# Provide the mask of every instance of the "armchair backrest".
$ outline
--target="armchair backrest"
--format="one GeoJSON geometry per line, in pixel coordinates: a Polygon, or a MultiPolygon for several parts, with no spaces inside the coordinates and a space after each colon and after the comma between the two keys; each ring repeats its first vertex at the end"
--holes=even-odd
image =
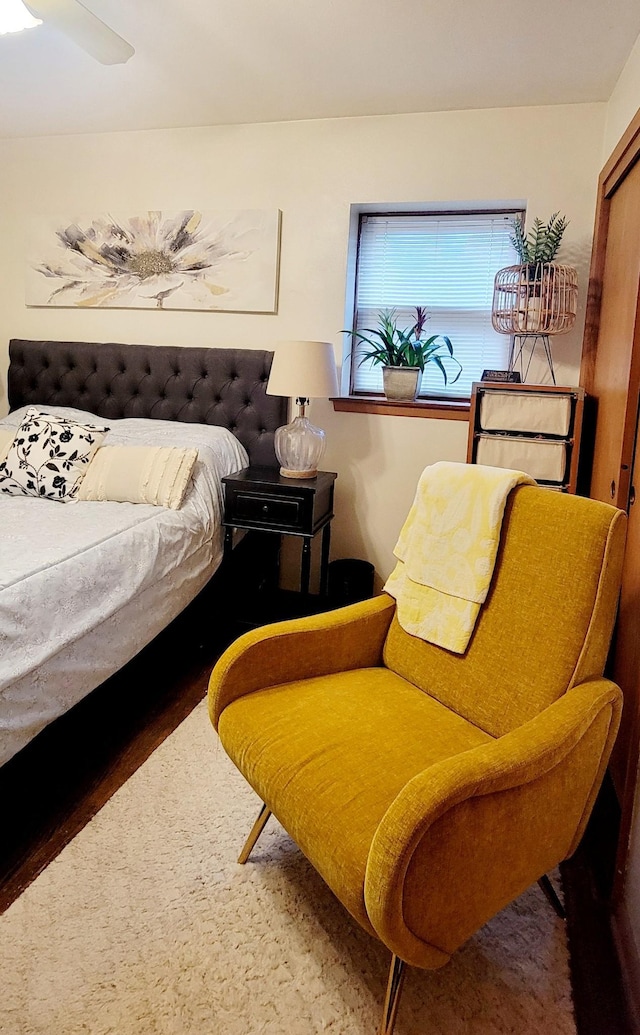
{"type": "Polygon", "coordinates": [[[532,718],[576,684],[602,675],[615,617],[624,550],[626,514],[606,504],[525,484],[511,491],[504,514],[500,546],[489,594],[481,611],[465,655],[457,655],[405,633],[394,616],[384,647],[384,664],[490,734],[499,737],[532,718]]]}

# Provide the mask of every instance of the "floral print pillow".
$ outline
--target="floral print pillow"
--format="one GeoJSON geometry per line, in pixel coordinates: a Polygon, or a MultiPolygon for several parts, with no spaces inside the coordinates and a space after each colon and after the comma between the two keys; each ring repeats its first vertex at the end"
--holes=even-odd
{"type": "Polygon", "coordinates": [[[30,407],[16,432],[15,438],[4,461],[0,465],[0,494],[31,496],[66,502],[75,497],[90,462],[109,428],[104,426],[81,424],[73,420],[42,412],[30,407]]]}

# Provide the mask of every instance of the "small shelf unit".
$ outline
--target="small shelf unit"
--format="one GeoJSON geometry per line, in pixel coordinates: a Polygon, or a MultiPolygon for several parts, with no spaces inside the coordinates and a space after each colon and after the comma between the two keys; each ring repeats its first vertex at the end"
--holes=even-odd
{"type": "Polygon", "coordinates": [[[540,484],[556,490],[574,494],[578,492],[580,458],[585,406],[584,388],[495,382],[477,382],[472,385],[467,462],[526,471],[540,484]]]}

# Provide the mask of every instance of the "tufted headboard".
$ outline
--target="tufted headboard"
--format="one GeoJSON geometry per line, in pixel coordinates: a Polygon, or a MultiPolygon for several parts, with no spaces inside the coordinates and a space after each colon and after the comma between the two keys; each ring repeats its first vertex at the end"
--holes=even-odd
{"type": "Polygon", "coordinates": [[[8,397],[11,410],[27,404],[71,406],[113,419],[136,417],[193,422],[222,426],[231,430],[246,448],[252,465],[276,466],[273,441],[275,429],[287,421],[287,400],[278,396],[266,396],[266,387],[273,354],[263,350],[27,340],[11,339],[9,348],[8,397]]]}

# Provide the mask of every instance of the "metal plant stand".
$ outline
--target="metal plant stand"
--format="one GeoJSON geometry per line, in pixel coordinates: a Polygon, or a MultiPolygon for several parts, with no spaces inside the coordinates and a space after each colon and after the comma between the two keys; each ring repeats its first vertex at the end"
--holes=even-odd
{"type": "Polygon", "coordinates": [[[556,384],[551,347],[550,335],[537,333],[515,333],[513,337],[509,359],[508,371],[513,371],[518,363],[523,384],[526,383],[531,363],[536,347],[542,346],[549,368],[553,384],[556,384]],[[524,348],[528,348],[528,356],[527,356],[524,348]]]}

